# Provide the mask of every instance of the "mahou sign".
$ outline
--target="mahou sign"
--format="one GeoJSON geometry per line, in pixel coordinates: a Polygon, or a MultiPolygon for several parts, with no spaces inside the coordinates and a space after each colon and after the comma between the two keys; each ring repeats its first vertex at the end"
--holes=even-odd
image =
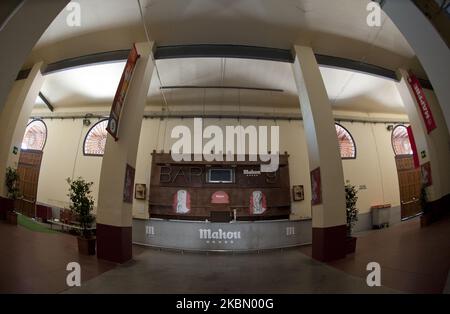
{"type": "Polygon", "coordinates": [[[408,76],[408,83],[410,84],[415,96],[417,102],[420,108],[422,116],[424,120],[427,129],[427,133],[429,133],[437,127],[430,108],[429,104],[426,99],[424,92],[418,80],[414,74],[410,72],[408,76]]]}

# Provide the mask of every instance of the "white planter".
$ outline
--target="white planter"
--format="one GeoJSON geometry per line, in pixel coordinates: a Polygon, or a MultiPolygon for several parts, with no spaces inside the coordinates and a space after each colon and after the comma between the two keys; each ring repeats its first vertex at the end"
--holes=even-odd
{"type": "Polygon", "coordinates": [[[372,226],[375,228],[380,228],[387,227],[389,226],[390,216],[390,207],[386,207],[384,208],[372,208],[372,226]]]}

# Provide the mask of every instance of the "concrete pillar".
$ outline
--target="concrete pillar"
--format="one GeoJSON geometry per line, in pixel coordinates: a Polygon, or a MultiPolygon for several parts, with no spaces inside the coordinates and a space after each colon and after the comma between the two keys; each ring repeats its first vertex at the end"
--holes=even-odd
{"type": "Polygon", "coordinates": [[[327,261],[344,257],[345,253],[346,227],[346,205],[343,170],[331,106],[314,53],[310,47],[294,46],[295,61],[293,67],[294,76],[298,90],[303,121],[307,142],[310,172],[320,166],[320,176],[322,196],[322,204],[312,205],[312,252],[313,258],[323,261],[327,261]]]}
{"type": "Polygon", "coordinates": [[[10,166],[14,168],[17,168],[21,145],[27,124],[40,90],[44,81],[41,71],[43,63],[39,62],[33,66],[27,78],[16,82],[13,87],[8,97],[5,105],[0,117],[0,176],[1,180],[0,187],[0,197],[6,197],[7,192],[5,182],[4,182],[6,167],[10,166]],[[17,147],[17,152],[13,153],[14,147],[17,147]]]}
{"type": "Polygon", "coordinates": [[[2,111],[7,97],[21,68],[25,62],[33,47],[51,23],[61,11],[71,0],[28,0],[26,1],[21,1],[2,24],[2,28],[0,32],[0,112],[2,111]]]}
{"type": "Polygon", "coordinates": [[[383,11],[389,16],[392,21],[398,28],[415,52],[429,79],[433,87],[446,121],[447,127],[450,127],[450,50],[441,36],[429,20],[412,1],[400,0],[386,0],[382,7],[383,11]]]}
{"type": "MultiPolygon", "coordinates": [[[[427,195],[432,207],[440,208],[450,208],[449,200],[450,194],[450,138],[443,114],[438,103],[429,97],[427,99],[435,122],[437,127],[429,133],[428,133],[420,108],[410,84],[408,82],[408,74],[407,70],[399,69],[398,74],[400,81],[397,85],[397,88],[404,104],[412,129],[419,159],[421,165],[429,161],[431,166],[432,185],[427,188],[427,195]],[[425,156],[422,156],[421,152],[425,152],[425,156]]],[[[432,96],[432,91],[428,91],[428,95],[432,96]]]]}
{"type": "Polygon", "coordinates": [[[132,79],[127,92],[122,111],[119,127],[119,138],[117,142],[108,134],[101,170],[97,210],[97,254],[99,258],[121,263],[128,261],[132,258],[132,204],[124,202],[123,195],[125,175],[127,164],[135,169],[141,127],[146,101],[154,66],[152,55],[153,44],[143,43],[137,43],[136,47],[140,57],[137,62],[132,79]]]}

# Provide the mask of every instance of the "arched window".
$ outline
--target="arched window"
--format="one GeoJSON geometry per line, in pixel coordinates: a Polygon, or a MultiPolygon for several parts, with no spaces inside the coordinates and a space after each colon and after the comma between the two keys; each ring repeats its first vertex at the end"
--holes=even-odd
{"type": "Polygon", "coordinates": [[[47,136],[47,128],[45,124],[42,120],[33,120],[27,125],[22,143],[21,148],[25,150],[43,150],[46,142],[47,136]]]}
{"type": "Polygon", "coordinates": [[[84,155],[91,156],[103,156],[106,144],[107,134],[106,128],[108,123],[107,119],[100,121],[93,125],[87,133],[84,141],[83,150],[84,155]]]}
{"type": "Polygon", "coordinates": [[[336,131],[338,139],[339,147],[340,151],[340,155],[342,159],[355,159],[356,157],[356,148],[355,143],[350,133],[342,126],[338,124],[335,124],[336,131]]]}
{"type": "Polygon", "coordinates": [[[392,133],[391,138],[392,145],[395,155],[410,155],[413,153],[412,150],[408,135],[407,128],[403,125],[398,125],[393,129],[392,133]]]}

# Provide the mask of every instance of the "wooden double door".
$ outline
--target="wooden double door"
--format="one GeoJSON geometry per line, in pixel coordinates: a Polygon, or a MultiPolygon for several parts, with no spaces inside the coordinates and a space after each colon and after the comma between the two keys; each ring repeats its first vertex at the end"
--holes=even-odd
{"type": "Polygon", "coordinates": [[[23,214],[30,217],[35,217],[37,193],[39,175],[43,152],[39,150],[21,150],[20,154],[18,167],[19,181],[19,187],[22,198],[16,201],[16,209],[23,214]]]}
{"type": "Polygon", "coordinates": [[[401,218],[403,219],[414,216],[421,212],[421,204],[420,200],[421,190],[421,173],[420,168],[415,168],[413,158],[411,155],[400,155],[396,157],[396,164],[397,168],[399,185],[401,206],[401,218]]]}

